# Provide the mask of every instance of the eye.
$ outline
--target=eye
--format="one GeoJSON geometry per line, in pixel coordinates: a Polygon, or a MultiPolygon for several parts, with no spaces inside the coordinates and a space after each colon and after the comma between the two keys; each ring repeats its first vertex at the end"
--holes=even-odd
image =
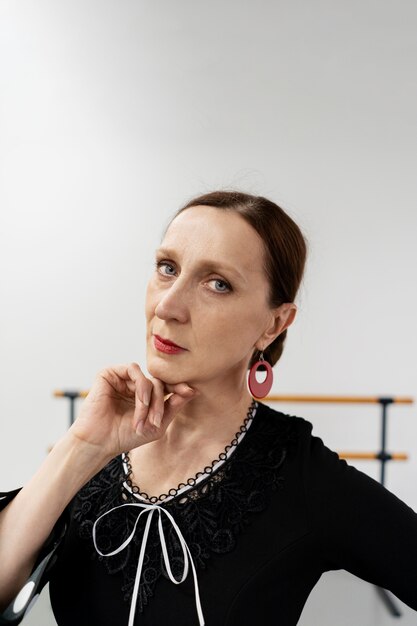
{"type": "MultiPolygon", "coordinates": [[[[226,293],[229,291],[231,291],[231,286],[225,281],[221,279],[212,279],[208,282],[222,283],[226,288],[226,290],[220,290],[219,293],[226,293]]],[[[217,291],[216,289],[215,291],[217,291]]]]}
{"type": "MultiPolygon", "coordinates": [[[[159,268],[163,266],[167,266],[172,268],[174,267],[170,264],[164,261],[155,261],[155,267],[159,272],[159,268]]],[[[173,275],[171,274],[164,274],[162,271],[162,275],[173,275]]],[[[161,273],[160,271],[159,273],[161,273]]]]}

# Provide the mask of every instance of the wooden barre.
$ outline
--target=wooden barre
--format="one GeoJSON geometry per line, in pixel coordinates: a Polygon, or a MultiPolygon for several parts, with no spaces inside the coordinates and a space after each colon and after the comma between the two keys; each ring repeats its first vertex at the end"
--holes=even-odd
{"type": "Polygon", "coordinates": [[[56,390],[52,393],[54,397],[61,397],[76,398],[81,397],[85,398],[88,394],[89,392],[88,390],[76,391],[56,390]]]}
{"type": "MultiPolygon", "coordinates": [[[[347,459],[366,460],[381,460],[381,456],[379,453],[365,452],[338,452],[339,457],[347,459]]],[[[404,461],[408,460],[409,456],[405,453],[386,453],[385,456],[386,460],[404,461]]]]}
{"type": "Polygon", "coordinates": [[[385,402],[400,404],[414,404],[414,399],[410,397],[389,397],[383,396],[379,397],[375,396],[327,396],[297,395],[272,395],[266,397],[264,401],[281,402],[300,402],[323,403],[366,403],[379,404],[385,402]]]}
{"type": "MultiPolygon", "coordinates": [[[[262,399],[262,401],[281,402],[300,402],[323,403],[370,403],[377,404],[387,401],[394,404],[414,404],[414,399],[410,397],[394,397],[362,396],[322,396],[300,395],[271,395],[262,399]]],[[[56,397],[72,397],[74,398],[81,397],[85,398],[89,392],[88,390],[74,391],[56,390],[52,393],[56,397]]]]}

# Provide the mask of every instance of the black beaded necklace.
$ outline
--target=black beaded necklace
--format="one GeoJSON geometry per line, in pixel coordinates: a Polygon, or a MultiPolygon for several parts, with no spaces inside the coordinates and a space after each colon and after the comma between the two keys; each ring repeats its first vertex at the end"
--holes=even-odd
{"type": "Polygon", "coordinates": [[[218,458],[212,461],[210,465],[205,467],[203,471],[199,471],[195,476],[188,479],[186,483],[180,483],[177,488],[171,488],[167,494],[162,494],[157,497],[153,496],[149,497],[147,493],[141,491],[138,485],[134,484],[131,478],[132,472],[132,467],[128,452],[124,452],[124,462],[126,463],[127,471],[125,481],[132,493],[138,495],[152,503],[165,500],[169,496],[174,497],[178,494],[179,490],[187,486],[195,486],[197,479],[201,476],[211,474],[215,465],[220,461],[225,461],[228,457],[227,453],[232,448],[238,445],[238,438],[242,433],[246,433],[248,429],[248,424],[253,418],[253,413],[258,403],[253,399],[243,422],[232,440],[220,454],[218,458]]]}

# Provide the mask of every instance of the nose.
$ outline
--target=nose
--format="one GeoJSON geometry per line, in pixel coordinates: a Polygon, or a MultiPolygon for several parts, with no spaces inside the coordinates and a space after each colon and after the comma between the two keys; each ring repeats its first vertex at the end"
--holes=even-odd
{"type": "Polygon", "coordinates": [[[174,319],[181,322],[186,322],[189,316],[189,312],[187,304],[186,290],[179,277],[172,285],[160,294],[159,300],[155,308],[155,315],[163,320],[174,319]]]}

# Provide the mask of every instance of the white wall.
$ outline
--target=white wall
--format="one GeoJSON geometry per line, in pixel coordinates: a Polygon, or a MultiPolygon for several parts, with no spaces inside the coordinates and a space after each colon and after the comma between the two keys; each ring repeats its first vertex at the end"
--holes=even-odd
{"type": "MultiPolygon", "coordinates": [[[[0,5],[0,240],[1,302],[0,485],[5,489],[20,485],[35,471],[49,447],[67,429],[68,405],[52,397],[54,388],[88,388],[97,370],[108,364],[136,360],[145,368],[143,297],[156,246],[166,222],[179,205],[198,192],[230,186],[266,196],[282,204],[306,232],[311,248],[305,281],[298,299],[299,315],[289,331],[284,357],[275,368],[274,393],[417,395],[415,312],[416,308],[417,226],[416,196],[417,86],[415,78],[417,9],[413,0],[296,1],[184,0],[153,2],[118,0],[3,0],[0,5]]],[[[282,410],[311,419],[315,432],[333,449],[377,450],[379,442],[379,407],[283,405],[282,410]]],[[[415,405],[390,408],[389,450],[409,452],[409,462],[388,464],[386,486],[417,510],[417,422],[415,405]]],[[[375,462],[355,462],[356,466],[377,479],[379,470],[375,462]]]]}

